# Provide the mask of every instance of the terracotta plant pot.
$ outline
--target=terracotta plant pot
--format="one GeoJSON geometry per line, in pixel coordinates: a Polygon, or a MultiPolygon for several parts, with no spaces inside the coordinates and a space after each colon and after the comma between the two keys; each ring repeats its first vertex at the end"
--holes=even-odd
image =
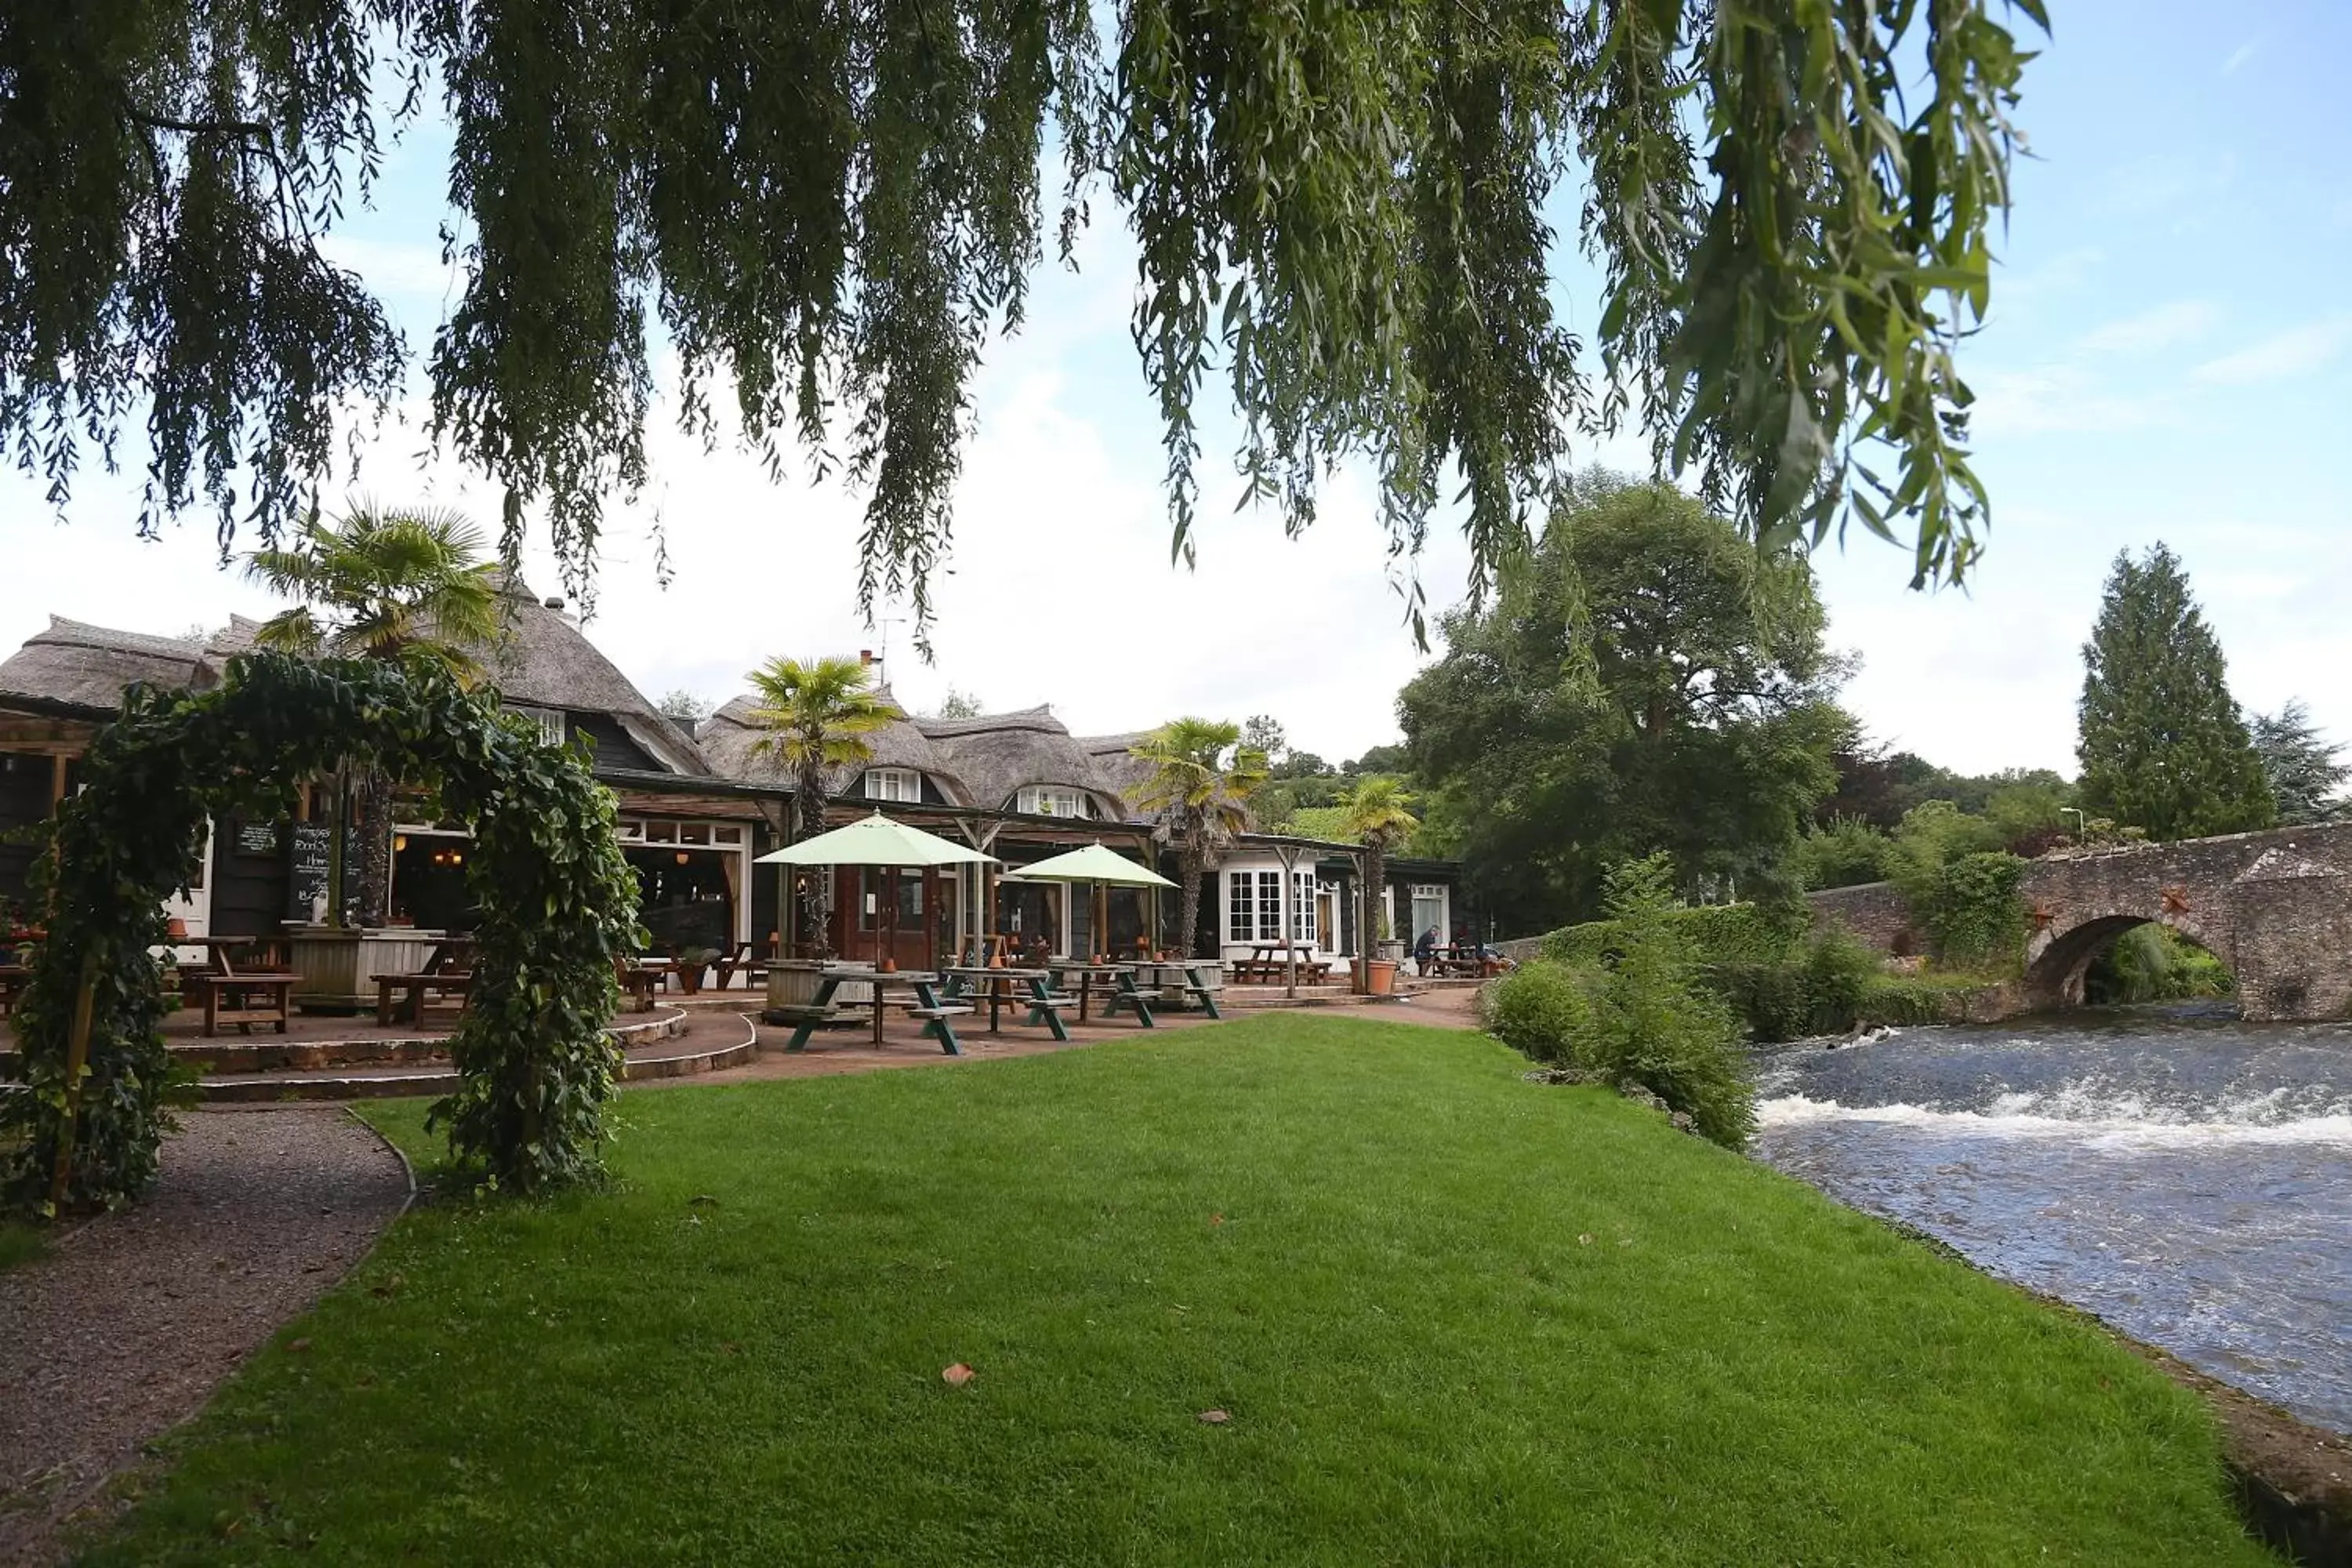
{"type": "Polygon", "coordinates": [[[167,940],[173,942],[184,942],[187,937],[188,933],[185,921],[178,916],[167,920],[166,928],[167,940]]]}
{"type": "Polygon", "coordinates": [[[877,972],[884,973],[897,973],[898,966],[894,957],[886,957],[877,964],[877,972]]]}

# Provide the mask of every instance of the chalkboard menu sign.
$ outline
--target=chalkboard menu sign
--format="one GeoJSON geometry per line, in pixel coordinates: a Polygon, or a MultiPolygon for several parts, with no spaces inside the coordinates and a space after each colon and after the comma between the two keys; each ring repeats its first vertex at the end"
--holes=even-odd
{"type": "Polygon", "coordinates": [[[240,854],[275,856],[280,848],[278,826],[273,822],[243,822],[238,825],[236,838],[236,849],[240,854]]]}
{"type": "MultiPolygon", "coordinates": [[[[286,921],[306,923],[324,923],[327,918],[332,870],[332,832],[329,824],[299,821],[289,826],[286,921]]],[[[356,921],[358,911],[356,892],[360,873],[361,838],[356,830],[346,835],[344,920],[347,924],[356,921]]]]}

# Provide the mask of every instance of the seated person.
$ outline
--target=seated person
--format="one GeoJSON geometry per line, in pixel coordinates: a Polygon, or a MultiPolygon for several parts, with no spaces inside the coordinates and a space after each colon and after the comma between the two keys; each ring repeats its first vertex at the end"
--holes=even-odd
{"type": "Polygon", "coordinates": [[[1434,959],[1438,946],[1438,929],[1433,925],[1423,932],[1417,940],[1412,950],[1412,956],[1418,965],[1425,966],[1434,959]]]}

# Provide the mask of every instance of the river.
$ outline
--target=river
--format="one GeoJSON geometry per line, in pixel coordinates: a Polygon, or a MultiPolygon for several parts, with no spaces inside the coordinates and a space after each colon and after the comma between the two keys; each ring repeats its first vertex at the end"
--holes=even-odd
{"type": "Polygon", "coordinates": [[[1832,1050],[1816,1042],[1759,1048],[1759,1157],[1851,1205],[1906,1222],[1941,1239],[1988,1270],[2085,1309],[2119,1329],[2323,1426],[2352,1433],[2352,1025],[2250,1025],[2210,1005],[2085,1010],[1991,1026],[1915,1027],[1832,1050]]]}

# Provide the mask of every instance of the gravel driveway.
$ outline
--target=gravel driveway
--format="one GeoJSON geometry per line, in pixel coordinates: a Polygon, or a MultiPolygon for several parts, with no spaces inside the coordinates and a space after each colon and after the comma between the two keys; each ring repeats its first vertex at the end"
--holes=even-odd
{"type": "Polygon", "coordinates": [[[335,1106],[290,1106],[191,1112],[163,1146],[157,1187],[137,1205],[69,1228],[42,1258],[0,1274],[0,1564],[43,1563],[58,1556],[58,1526],[78,1512],[90,1519],[104,1510],[107,1479],[139,1459],[144,1443],[200,1410],[216,1385],[283,1322],[308,1308],[356,1263],[408,1198],[404,1166],[375,1135],[335,1106]]]}

